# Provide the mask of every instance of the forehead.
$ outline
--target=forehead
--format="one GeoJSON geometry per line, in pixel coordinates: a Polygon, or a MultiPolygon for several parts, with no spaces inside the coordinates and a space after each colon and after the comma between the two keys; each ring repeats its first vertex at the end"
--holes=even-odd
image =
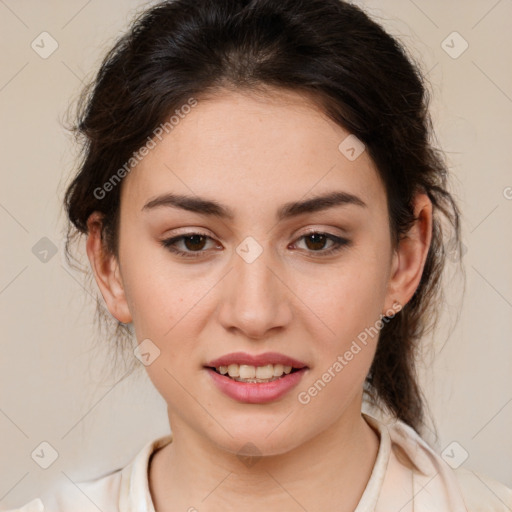
{"type": "MultiPolygon", "coordinates": [[[[275,210],[276,205],[332,190],[340,190],[359,196],[366,203],[376,208],[385,208],[386,200],[383,186],[368,152],[364,151],[354,159],[354,151],[347,153],[357,142],[349,132],[326,117],[316,105],[306,97],[297,93],[280,91],[264,95],[228,91],[198,100],[197,105],[175,116],[172,130],[155,140],[156,144],[128,175],[123,186],[122,197],[130,196],[130,204],[142,208],[147,199],[166,192],[213,197],[235,210],[270,208],[275,210]]],[[[359,153],[360,145],[354,148],[359,153]]]]}

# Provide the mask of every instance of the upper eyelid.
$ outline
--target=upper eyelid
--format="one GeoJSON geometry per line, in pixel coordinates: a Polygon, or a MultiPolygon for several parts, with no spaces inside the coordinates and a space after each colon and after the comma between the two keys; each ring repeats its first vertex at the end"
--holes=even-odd
{"type": "MultiPolygon", "coordinates": [[[[311,233],[321,233],[339,237],[341,238],[349,236],[350,229],[337,226],[321,227],[319,226],[307,227],[305,231],[297,230],[294,235],[296,237],[304,236],[311,233]],[[332,232],[333,230],[339,232],[332,232]]],[[[197,235],[197,234],[217,240],[216,236],[208,233],[211,233],[208,228],[198,227],[193,227],[189,228],[182,228],[187,230],[176,234],[166,235],[162,238],[167,240],[173,238],[177,238],[183,236],[197,235]]],[[[240,240],[242,240],[247,236],[239,236],[240,240]]],[[[235,235],[230,229],[230,235],[236,236],[235,235]]]]}
{"type": "MultiPolygon", "coordinates": [[[[161,241],[168,241],[173,240],[177,241],[189,236],[198,235],[206,237],[214,241],[218,241],[215,237],[203,232],[199,230],[191,230],[185,232],[174,235],[164,237],[161,241]]],[[[306,231],[295,235],[294,240],[313,234],[322,234],[338,238],[344,239],[348,236],[345,234],[336,234],[329,231],[331,230],[325,229],[311,228],[306,231]]]]}
{"type": "MultiPolygon", "coordinates": [[[[350,243],[350,240],[344,235],[338,235],[331,233],[327,230],[311,228],[306,231],[294,237],[293,244],[311,234],[321,234],[326,236],[329,241],[335,245],[350,243]]],[[[196,230],[196,231],[191,230],[174,236],[167,237],[161,240],[162,244],[171,246],[181,241],[187,237],[197,235],[207,237],[212,243],[218,242],[216,238],[196,230]]],[[[207,252],[206,250],[196,251],[184,251],[180,249],[176,249],[179,252],[194,254],[199,254],[207,252]]],[[[318,253],[324,252],[328,252],[328,250],[324,251],[318,251],[318,253]]]]}

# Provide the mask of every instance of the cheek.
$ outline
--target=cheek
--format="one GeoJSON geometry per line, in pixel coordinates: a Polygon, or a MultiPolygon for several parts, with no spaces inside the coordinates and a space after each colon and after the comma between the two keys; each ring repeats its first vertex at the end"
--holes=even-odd
{"type": "Polygon", "coordinates": [[[181,270],[178,265],[170,263],[165,251],[148,244],[144,248],[143,243],[126,248],[123,275],[127,302],[132,314],[134,328],[139,344],[142,340],[149,339],[160,349],[159,363],[165,363],[166,368],[179,370],[184,365],[190,366],[193,356],[197,359],[197,342],[209,316],[205,310],[212,290],[218,282],[219,277],[204,267],[200,268],[190,264],[181,270]]]}
{"type": "Polygon", "coordinates": [[[379,318],[382,311],[386,295],[387,275],[383,260],[379,262],[374,258],[358,252],[353,254],[341,261],[339,265],[333,266],[328,269],[319,269],[309,274],[306,279],[302,274],[295,284],[295,289],[298,296],[309,310],[314,313],[313,317],[321,330],[317,331],[323,339],[327,340],[326,346],[341,349],[361,332],[375,324],[379,318]]]}
{"type": "MultiPolygon", "coordinates": [[[[137,260],[134,258],[126,270],[127,277],[126,281],[127,299],[132,312],[134,329],[138,342],[149,339],[151,348],[157,356],[145,369],[154,386],[167,403],[175,410],[188,410],[191,406],[190,395],[183,389],[192,390],[195,384],[190,375],[196,375],[199,368],[197,341],[200,337],[203,326],[203,312],[201,298],[207,294],[208,288],[207,283],[188,279],[177,273],[175,268],[169,265],[164,266],[155,261],[151,265],[148,259],[137,260]],[[149,264],[139,265],[135,261],[144,261],[149,264]]],[[[199,418],[202,411],[198,409],[195,413],[199,418]]]]}
{"type": "Polygon", "coordinates": [[[150,338],[160,345],[168,345],[169,340],[182,330],[189,329],[189,334],[197,323],[193,321],[197,316],[197,307],[202,297],[206,292],[203,285],[196,283],[192,285],[189,281],[175,275],[168,275],[163,272],[149,272],[145,269],[141,269],[141,272],[132,274],[127,286],[127,299],[133,318],[133,323],[138,339],[150,338]]]}
{"type": "Polygon", "coordinates": [[[309,276],[307,280],[302,278],[296,282],[302,300],[316,315],[308,315],[311,320],[308,331],[315,334],[315,346],[316,364],[310,376],[301,388],[303,401],[298,395],[298,403],[309,404],[308,408],[316,414],[326,414],[321,410],[327,402],[342,406],[343,401],[348,401],[360,392],[374,357],[380,331],[383,325],[381,318],[386,292],[387,277],[386,258],[376,256],[378,250],[369,244],[360,246],[349,254],[326,274],[325,270],[309,276]],[[320,277],[324,284],[320,286],[320,277]]]}
{"type": "MultiPolygon", "coordinates": [[[[132,316],[134,328],[139,342],[147,338],[153,340],[158,344],[158,340],[163,332],[172,326],[172,319],[169,315],[171,309],[175,309],[175,298],[169,295],[169,291],[173,289],[170,285],[171,281],[165,273],[165,269],[155,258],[155,251],[151,249],[147,242],[141,243],[134,243],[133,239],[139,239],[127,233],[120,241],[120,258],[122,262],[122,273],[126,300],[132,316]]],[[[179,294],[175,290],[174,295],[179,294]]]]}
{"type": "Polygon", "coordinates": [[[155,240],[151,238],[147,231],[137,226],[136,219],[129,219],[121,233],[119,245],[120,259],[122,263],[122,273],[126,299],[133,318],[133,323],[139,341],[145,338],[161,338],[163,333],[167,332],[184,313],[181,311],[188,288],[180,282],[180,276],[165,258],[165,252],[155,240]]]}
{"type": "MultiPolygon", "coordinates": [[[[315,365],[309,376],[297,392],[297,400],[300,405],[306,407],[309,414],[327,423],[360,393],[374,357],[382,322],[379,322],[382,305],[382,291],[378,278],[380,274],[373,269],[365,267],[365,272],[355,272],[339,273],[337,277],[332,279],[323,291],[309,297],[313,309],[321,320],[314,320],[317,326],[315,344],[315,365]]],[[[308,331],[314,332],[312,324],[308,331]]]]}

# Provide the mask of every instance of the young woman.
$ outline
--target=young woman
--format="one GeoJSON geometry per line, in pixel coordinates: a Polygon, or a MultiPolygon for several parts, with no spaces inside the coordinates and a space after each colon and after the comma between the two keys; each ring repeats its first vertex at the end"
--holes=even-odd
{"type": "Polygon", "coordinates": [[[20,510],[155,512],[188,511],[381,511],[511,511],[512,491],[496,481],[463,469],[454,469],[421,438],[424,427],[423,403],[413,364],[421,338],[434,323],[445,256],[446,227],[451,227],[450,239],[460,246],[459,211],[447,189],[448,176],[443,157],[431,144],[428,99],[420,74],[398,42],[357,7],[339,0],[175,0],[158,4],[146,11],[108,53],[80,111],[77,129],[85,138],[83,161],[64,198],[72,229],[87,237],[87,254],[104,302],[119,326],[119,340],[132,350],[132,331],[137,345],[134,353],[167,403],[171,434],[146,445],[129,465],[99,478],[53,491],[20,510]],[[376,413],[362,412],[363,402],[376,413]]]}

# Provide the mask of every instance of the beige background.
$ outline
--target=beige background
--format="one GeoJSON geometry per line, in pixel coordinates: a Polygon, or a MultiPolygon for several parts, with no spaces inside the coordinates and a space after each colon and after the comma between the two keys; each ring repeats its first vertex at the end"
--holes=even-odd
{"type": "MultiPolygon", "coordinates": [[[[1,63],[0,70],[1,153],[0,222],[1,232],[0,309],[2,332],[0,363],[0,509],[25,503],[58,479],[84,480],[125,465],[146,442],[168,431],[165,405],[143,372],[126,379],[108,370],[107,352],[93,343],[99,336],[93,325],[94,299],[82,286],[83,278],[69,269],[63,259],[63,230],[62,195],[72,169],[76,151],[71,138],[60,127],[68,105],[76,97],[81,86],[96,70],[102,56],[145,1],[51,0],[0,0],[1,63]],[[45,471],[30,456],[43,440],[51,444],[59,456],[45,471]],[[45,30],[58,42],[58,50],[43,60],[30,45],[45,30]],[[45,236],[59,249],[45,264],[31,250],[45,236]]],[[[421,370],[439,436],[436,448],[440,453],[447,447],[451,457],[465,466],[500,480],[512,487],[512,244],[512,159],[510,150],[512,129],[512,102],[511,33],[512,3],[508,0],[433,0],[358,1],[393,34],[400,36],[422,62],[431,83],[434,96],[432,110],[441,146],[447,151],[453,175],[453,189],[463,211],[464,264],[468,278],[464,302],[460,298],[460,277],[449,284],[447,305],[443,305],[444,327],[434,338],[438,353],[432,366],[421,370]],[[466,40],[469,46],[458,58],[453,58],[466,40]],[[450,47],[451,57],[441,45],[445,39],[450,47]],[[461,306],[460,321],[451,332],[461,306]]]]}

